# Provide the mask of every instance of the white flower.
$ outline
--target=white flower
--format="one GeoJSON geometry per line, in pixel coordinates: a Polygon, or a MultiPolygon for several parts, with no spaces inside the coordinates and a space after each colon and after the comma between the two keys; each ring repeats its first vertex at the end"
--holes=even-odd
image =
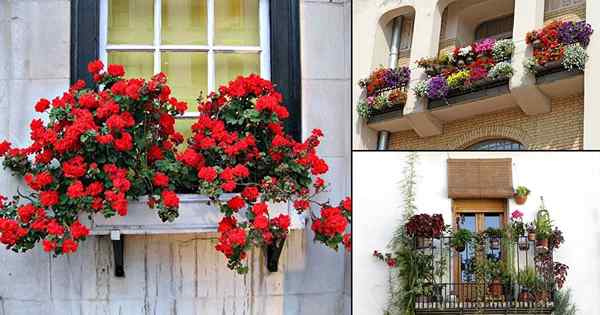
{"type": "Polygon", "coordinates": [[[459,49],[459,55],[462,56],[467,56],[470,52],[471,54],[472,49],[472,45],[471,47],[470,45],[459,49]]]}

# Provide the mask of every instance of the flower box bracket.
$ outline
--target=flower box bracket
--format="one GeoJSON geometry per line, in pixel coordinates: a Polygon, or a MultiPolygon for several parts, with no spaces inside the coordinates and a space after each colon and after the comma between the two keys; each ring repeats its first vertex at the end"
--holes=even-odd
{"type": "Polygon", "coordinates": [[[118,230],[113,230],[115,231],[111,231],[110,236],[112,242],[113,248],[113,255],[115,270],[115,277],[125,277],[124,266],[124,236],[122,236],[118,230]]]}

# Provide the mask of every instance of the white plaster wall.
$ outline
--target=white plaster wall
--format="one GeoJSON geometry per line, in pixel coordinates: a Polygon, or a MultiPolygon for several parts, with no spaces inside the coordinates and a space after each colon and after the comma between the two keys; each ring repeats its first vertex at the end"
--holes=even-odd
{"type": "MultiPolygon", "coordinates": [[[[84,243],[75,255],[54,259],[37,248],[26,254],[15,254],[0,248],[0,315],[75,314],[168,314],[328,315],[350,314],[350,261],[343,250],[336,253],[312,241],[312,231],[292,232],[282,256],[279,273],[268,274],[262,256],[257,250],[251,254],[251,272],[245,276],[239,276],[227,269],[223,255],[214,251],[215,234],[202,234],[147,236],[125,236],[125,278],[114,278],[111,242],[105,237],[93,237],[84,243]]],[[[9,138],[15,145],[28,141],[28,123],[35,114],[32,106],[39,97],[54,97],[69,87],[69,46],[70,2],[66,0],[0,0],[0,139],[9,138]]],[[[303,0],[301,6],[303,128],[305,136],[311,128],[321,127],[327,135],[320,152],[331,166],[328,178],[335,189],[323,199],[337,200],[350,193],[350,125],[349,118],[350,1],[303,0]]],[[[19,183],[2,170],[0,176],[0,194],[13,193],[19,183]]]]}
{"type": "MultiPolygon", "coordinates": [[[[599,314],[600,310],[597,301],[600,291],[600,274],[597,269],[597,262],[600,256],[600,152],[569,153],[565,152],[520,153],[450,152],[420,152],[417,167],[417,189],[416,202],[419,212],[430,213],[442,213],[446,222],[451,222],[451,200],[447,198],[447,158],[513,158],[513,186],[526,185],[532,192],[526,204],[520,207],[510,200],[509,212],[519,209],[525,213],[525,220],[530,221],[536,213],[542,195],[552,218],[564,233],[566,242],[557,252],[556,259],[570,266],[566,287],[572,288],[574,299],[579,309],[579,314],[599,314]]],[[[372,153],[354,153],[353,165],[354,205],[355,212],[353,265],[355,269],[353,299],[355,315],[380,314],[386,305],[388,288],[388,268],[372,256],[373,250],[385,250],[402,215],[402,197],[400,185],[407,152],[372,153]]]]}

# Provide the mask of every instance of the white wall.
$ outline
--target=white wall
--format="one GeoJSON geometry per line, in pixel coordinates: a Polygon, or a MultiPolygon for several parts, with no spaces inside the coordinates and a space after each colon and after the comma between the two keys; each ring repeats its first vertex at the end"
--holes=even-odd
{"type": "MultiPolygon", "coordinates": [[[[446,159],[451,158],[486,158],[509,157],[513,159],[513,186],[524,185],[533,190],[526,204],[520,207],[510,200],[509,211],[519,209],[524,212],[527,222],[532,219],[540,203],[538,198],[543,195],[546,207],[555,223],[564,233],[566,242],[557,252],[556,259],[570,266],[566,287],[572,288],[573,296],[581,314],[599,314],[600,310],[597,301],[600,291],[600,274],[597,269],[597,262],[600,257],[600,173],[600,153],[594,152],[569,153],[565,152],[490,153],[478,152],[420,152],[417,167],[417,190],[416,203],[420,212],[431,213],[442,213],[446,222],[451,222],[451,201],[447,197],[447,172],[446,159]]],[[[386,305],[388,288],[388,269],[385,264],[372,257],[373,250],[385,250],[388,243],[402,215],[402,196],[399,185],[407,154],[402,152],[376,153],[354,153],[353,168],[354,209],[355,214],[353,263],[355,272],[353,298],[355,315],[380,314],[386,305]]]]}
{"type": "MultiPolygon", "coordinates": [[[[126,278],[114,278],[111,243],[106,237],[92,237],[82,244],[78,253],[69,257],[52,258],[37,248],[26,254],[15,254],[0,248],[0,315],[60,314],[165,314],[330,315],[350,314],[350,262],[343,250],[336,253],[312,241],[312,232],[293,232],[281,259],[280,272],[268,274],[262,256],[257,250],[251,254],[251,273],[242,277],[227,269],[224,257],[214,250],[215,235],[202,234],[149,236],[127,236],[125,243],[126,278]]],[[[66,0],[0,0],[0,139],[7,138],[19,145],[29,140],[28,123],[34,115],[33,104],[41,97],[54,97],[69,87],[69,48],[70,2],[66,0]]],[[[301,4],[301,21],[303,88],[303,126],[305,134],[315,127],[321,127],[327,136],[320,153],[331,164],[328,179],[335,187],[331,194],[322,197],[337,200],[350,193],[350,125],[349,118],[350,1],[304,0],[301,4]]],[[[0,194],[10,194],[16,189],[17,181],[0,170],[0,194]]]]}

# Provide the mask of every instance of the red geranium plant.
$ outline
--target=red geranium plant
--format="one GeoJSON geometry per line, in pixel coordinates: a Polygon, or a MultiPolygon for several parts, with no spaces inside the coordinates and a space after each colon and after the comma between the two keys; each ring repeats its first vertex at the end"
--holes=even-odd
{"type": "Polygon", "coordinates": [[[174,131],[174,116],[182,114],[188,106],[171,97],[165,74],[158,74],[148,81],[141,79],[123,79],[124,69],[119,65],[109,65],[106,72],[101,61],[94,61],[88,67],[98,85],[98,89],[86,87],[83,81],[76,82],[67,92],[51,101],[40,99],[35,106],[36,112],[48,112],[49,120],[34,119],[30,124],[32,144],[24,148],[12,148],[7,141],[0,143],[0,155],[4,156],[4,167],[12,170],[13,174],[23,176],[31,191],[25,194],[21,193],[6,203],[0,198],[0,242],[17,251],[25,251],[32,248],[38,241],[43,241],[43,250],[57,254],[70,253],[76,251],[79,242],[89,234],[89,229],[78,221],[81,213],[101,213],[106,217],[128,214],[128,199],[144,195],[158,195],[158,212],[163,220],[171,220],[178,207],[178,199],[174,192],[177,179],[171,180],[164,174],[178,171],[174,147],[183,140],[182,135],[174,131]]]}
{"type": "MultiPolygon", "coordinates": [[[[312,228],[316,234],[315,239],[336,250],[341,242],[349,248],[351,236],[345,232],[351,219],[351,203],[349,197],[336,206],[315,201],[314,197],[328,187],[321,176],[328,171],[328,164],[317,155],[316,150],[323,133],[315,128],[305,142],[298,142],[285,132],[283,122],[290,115],[282,103],[282,95],[277,92],[271,82],[254,75],[246,77],[240,77],[219,88],[219,92],[210,94],[198,107],[200,115],[197,121],[192,127],[193,135],[189,140],[189,146],[179,158],[186,166],[193,169],[197,178],[199,192],[208,195],[224,215],[219,224],[220,237],[216,248],[228,258],[228,267],[244,274],[248,269],[244,262],[248,250],[255,246],[262,247],[278,256],[286,238],[290,224],[290,218],[287,214],[271,215],[270,209],[275,202],[292,202],[298,212],[308,212],[313,221],[312,228]],[[320,218],[311,211],[311,204],[316,204],[322,209],[320,218]]],[[[276,262],[269,269],[276,269],[276,262]]]]}

